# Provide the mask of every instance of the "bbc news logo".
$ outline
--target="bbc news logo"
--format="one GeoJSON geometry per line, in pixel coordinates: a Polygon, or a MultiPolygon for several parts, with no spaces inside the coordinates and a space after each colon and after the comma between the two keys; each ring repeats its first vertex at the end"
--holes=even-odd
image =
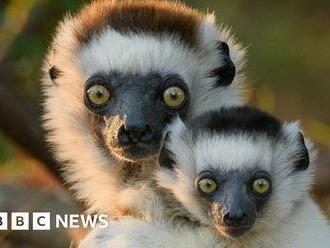
{"type": "Polygon", "coordinates": [[[51,227],[56,229],[65,228],[95,228],[96,226],[99,228],[104,228],[108,227],[110,223],[107,215],[102,214],[98,215],[67,214],[61,215],[56,214],[52,216],[49,212],[35,212],[31,213],[27,212],[13,212],[10,214],[6,212],[0,212],[0,230],[51,230],[51,227]],[[9,222],[9,216],[10,218],[10,225],[9,222]]]}

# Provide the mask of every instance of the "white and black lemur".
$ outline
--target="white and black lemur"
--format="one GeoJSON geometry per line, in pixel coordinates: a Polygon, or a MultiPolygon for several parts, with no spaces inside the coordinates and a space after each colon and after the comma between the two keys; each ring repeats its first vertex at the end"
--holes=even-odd
{"type": "MultiPolygon", "coordinates": [[[[209,111],[189,123],[178,119],[170,126],[159,159],[161,168],[155,177],[159,188],[165,189],[173,194],[174,198],[193,216],[194,222],[190,224],[174,224],[165,217],[147,220],[128,218],[113,222],[111,226],[105,229],[95,229],[81,244],[81,248],[90,247],[145,248],[154,247],[175,248],[208,247],[291,248],[330,247],[330,228],[325,217],[309,194],[313,178],[313,151],[311,142],[305,139],[297,123],[284,123],[266,113],[254,108],[244,106],[222,108],[217,111],[209,111]]],[[[172,207],[167,203],[159,201],[155,206],[172,207]]]]}
{"type": "Polygon", "coordinates": [[[112,217],[124,215],[138,215],[131,200],[144,193],[138,186],[149,179],[158,165],[157,161],[163,130],[173,117],[177,115],[184,119],[190,119],[207,110],[242,103],[238,90],[244,78],[242,71],[244,63],[244,49],[231,37],[228,29],[217,27],[213,15],[204,15],[190,8],[178,3],[162,1],[129,1],[99,0],[85,6],[80,12],[73,16],[69,15],[59,24],[44,65],[44,72],[42,84],[44,99],[44,127],[49,131],[47,139],[53,148],[56,159],[63,164],[63,175],[78,199],[85,203],[88,213],[106,213],[112,217]]]}

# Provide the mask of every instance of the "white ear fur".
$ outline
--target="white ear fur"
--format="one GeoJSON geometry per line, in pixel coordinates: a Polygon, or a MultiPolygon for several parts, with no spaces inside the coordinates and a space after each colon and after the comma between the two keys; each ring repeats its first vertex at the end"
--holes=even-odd
{"type": "Polygon", "coordinates": [[[213,43],[215,44],[215,43],[219,41],[219,34],[215,24],[215,17],[214,13],[207,15],[202,23],[201,22],[199,33],[200,31],[200,38],[201,36],[200,42],[202,45],[207,46],[213,43]]]}
{"type": "Polygon", "coordinates": [[[206,16],[202,23],[200,25],[199,31],[200,43],[202,52],[200,54],[200,69],[204,74],[203,78],[198,79],[199,83],[191,86],[196,87],[192,91],[191,109],[188,114],[193,118],[206,111],[211,110],[216,110],[224,106],[233,106],[242,104],[244,100],[240,94],[244,86],[245,76],[243,71],[246,61],[245,57],[246,49],[236,41],[229,28],[223,25],[220,28],[216,25],[214,13],[206,16]],[[205,74],[218,67],[221,66],[221,54],[218,48],[218,41],[222,41],[227,43],[229,47],[230,57],[235,66],[236,70],[234,80],[230,86],[222,87],[214,87],[214,83],[215,79],[211,77],[205,79],[205,74]]]}
{"type": "Polygon", "coordinates": [[[296,143],[298,138],[299,133],[303,134],[304,136],[304,141],[309,154],[311,165],[313,165],[317,156],[317,151],[313,143],[309,138],[304,135],[304,132],[301,127],[301,123],[298,119],[298,121],[289,122],[285,122],[283,125],[283,130],[286,136],[289,140],[291,142],[292,142],[296,143]]]}
{"type": "Polygon", "coordinates": [[[294,135],[294,137],[297,133],[302,132],[300,125],[301,125],[300,121],[298,119],[297,121],[287,122],[286,121],[283,125],[283,129],[286,135],[290,136],[294,135]]]}
{"type": "Polygon", "coordinates": [[[217,27],[216,22],[216,18],[214,13],[212,13],[207,15],[203,21],[200,26],[200,31],[199,29],[201,39],[200,41],[202,45],[210,47],[215,46],[218,41],[222,41],[227,43],[229,47],[230,51],[230,56],[236,68],[236,83],[241,83],[244,77],[241,73],[246,63],[246,49],[240,44],[232,33],[231,28],[223,24],[220,25],[220,28],[217,27]]]}

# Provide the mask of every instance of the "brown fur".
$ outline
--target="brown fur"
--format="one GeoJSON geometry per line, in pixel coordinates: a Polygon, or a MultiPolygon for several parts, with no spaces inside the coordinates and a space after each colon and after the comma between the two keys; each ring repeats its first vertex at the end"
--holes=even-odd
{"type": "Polygon", "coordinates": [[[79,25],[76,26],[74,32],[77,39],[80,43],[88,42],[93,36],[98,34],[103,31],[105,27],[110,27],[119,32],[126,33],[150,33],[154,35],[175,34],[185,44],[191,47],[195,46],[198,41],[197,33],[198,27],[203,18],[198,12],[181,4],[171,2],[146,0],[148,1],[127,0],[123,1],[103,0],[99,0],[92,3],[81,11],[77,17],[79,25]]]}

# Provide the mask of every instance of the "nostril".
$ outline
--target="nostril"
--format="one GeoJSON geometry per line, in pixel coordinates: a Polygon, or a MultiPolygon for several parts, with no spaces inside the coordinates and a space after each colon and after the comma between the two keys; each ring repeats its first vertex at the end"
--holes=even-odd
{"type": "Polygon", "coordinates": [[[228,226],[238,226],[245,225],[247,222],[248,217],[246,213],[236,214],[235,214],[228,213],[224,215],[223,220],[224,224],[228,226]]]}
{"type": "Polygon", "coordinates": [[[118,132],[118,138],[119,142],[126,145],[130,143],[131,141],[129,135],[126,131],[123,125],[122,128],[121,126],[118,132]]]}
{"type": "Polygon", "coordinates": [[[153,137],[153,133],[151,128],[147,125],[144,131],[142,132],[141,139],[144,142],[149,142],[151,141],[153,137]]]}
{"type": "Polygon", "coordinates": [[[153,137],[153,133],[151,129],[148,125],[125,125],[127,126],[123,126],[120,128],[118,137],[120,141],[124,144],[130,143],[135,144],[139,143],[140,142],[147,142],[151,141],[153,137]]]}
{"type": "Polygon", "coordinates": [[[231,218],[229,213],[228,213],[224,215],[223,220],[224,224],[228,226],[233,226],[234,224],[232,218],[231,218]]]}
{"type": "Polygon", "coordinates": [[[135,144],[139,142],[142,134],[144,131],[144,126],[130,126],[126,127],[126,130],[125,130],[128,136],[129,137],[131,142],[135,144]]]}
{"type": "Polygon", "coordinates": [[[245,225],[247,222],[248,217],[247,214],[243,213],[238,219],[239,224],[241,225],[245,225]]]}

